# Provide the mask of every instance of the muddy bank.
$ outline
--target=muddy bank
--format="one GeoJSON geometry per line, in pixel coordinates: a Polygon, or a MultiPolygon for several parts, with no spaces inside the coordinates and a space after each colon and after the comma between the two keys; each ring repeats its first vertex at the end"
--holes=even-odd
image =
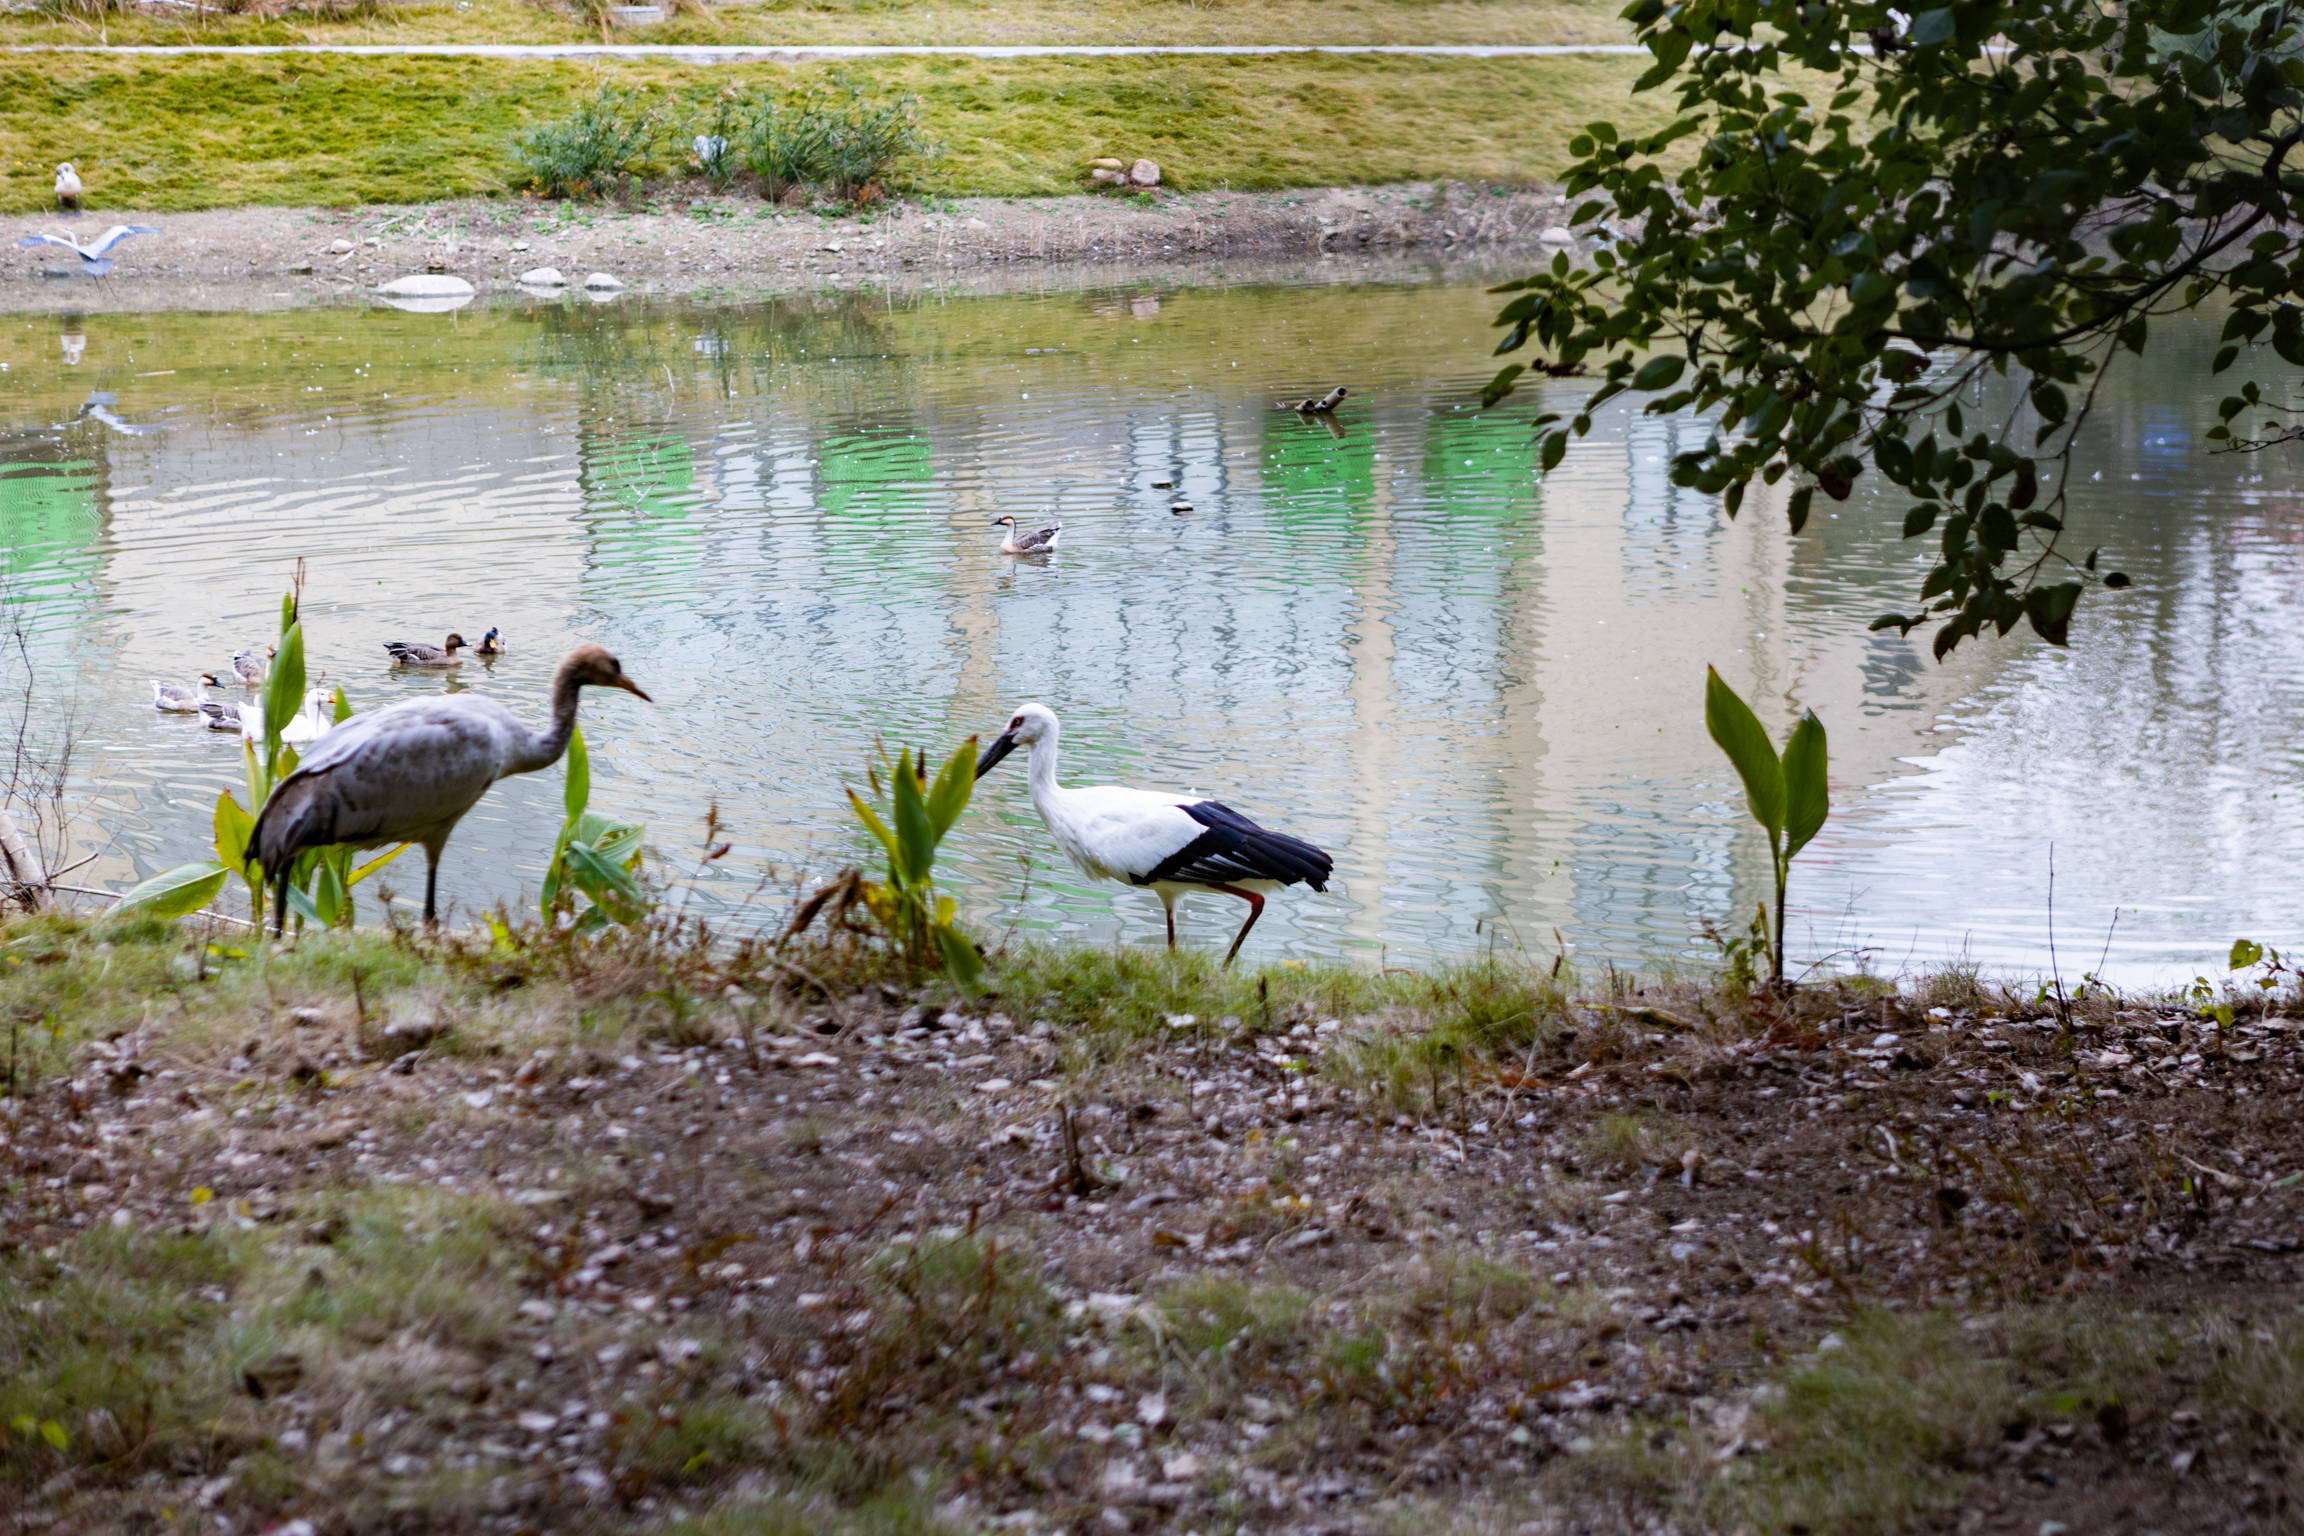
{"type": "Polygon", "coordinates": [[[763,294],[839,286],[992,290],[1044,282],[1054,268],[1074,269],[1097,281],[1209,268],[1212,263],[1277,276],[1305,272],[1325,257],[1363,255],[1420,265],[1541,249],[1544,231],[1566,220],[1558,192],[1448,183],[1262,194],[1215,192],[1124,200],[1112,197],[938,200],[841,215],[769,207],[747,196],[662,197],[644,208],[489,200],[344,210],[255,208],[160,216],[100,209],[71,225],[87,237],[116,222],[157,224],[161,232],[128,242],[111,277],[89,280],[60,248],[11,249],[0,274],[0,309],[31,312],[263,307],[372,297],[381,284],[413,273],[444,273],[467,279],[481,295],[521,293],[521,274],[553,267],[576,287],[595,271],[612,275],[630,292],[763,294]]]}

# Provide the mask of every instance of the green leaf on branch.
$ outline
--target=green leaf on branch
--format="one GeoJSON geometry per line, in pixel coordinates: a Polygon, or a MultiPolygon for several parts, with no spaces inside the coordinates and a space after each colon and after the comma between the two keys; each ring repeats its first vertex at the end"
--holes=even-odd
{"type": "Polygon", "coordinates": [[[149,878],[127,891],[112,908],[112,916],[134,915],[173,919],[206,907],[221,893],[232,871],[222,862],[205,861],[178,866],[149,878]]]}

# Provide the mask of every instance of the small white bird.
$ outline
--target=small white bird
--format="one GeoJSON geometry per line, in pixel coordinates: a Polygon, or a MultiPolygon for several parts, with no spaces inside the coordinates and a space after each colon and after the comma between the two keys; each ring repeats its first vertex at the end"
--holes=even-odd
{"type": "Polygon", "coordinates": [[[66,212],[69,203],[69,212],[79,213],[83,189],[82,181],[70,161],[57,165],[54,184],[60,217],[66,212]]]}
{"type": "Polygon", "coordinates": [[[1226,894],[1249,902],[1249,913],[1224,959],[1228,967],[1263,910],[1266,894],[1302,881],[1323,892],[1334,865],[1330,855],[1302,840],[1268,830],[1216,801],[1115,786],[1064,789],[1057,784],[1059,727],[1056,715],[1043,704],[1020,704],[1006,729],[981,756],[975,773],[979,780],[1020,744],[1030,746],[1028,778],[1035,807],[1069,861],[1089,876],[1153,888],[1166,909],[1169,948],[1175,949],[1174,905],[1181,895],[1196,889],[1226,894]]]}
{"type": "Polygon", "coordinates": [[[55,245],[72,251],[80,258],[84,275],[101,278],[115,269],[116,261],[107,254],[129,237],[142,234],[158,234],[159,227],[115,225],[89,245],[83,246],[75,235],[68,231],[60,233],[48,232],[21,237],[17,243],[22,247],[55,245]]]}
{"type": "Polygon", "coordinates": [[[1012,556],[1049,554],[1057,549],[1062,529],[1060,521],[1031,531],[1022,531],[1014,515],[1004,515],[993,520],[993,526],[1006,526],[1009,531],[1000,547],[1000,553],[1012,556]]]}
{"type": "Polygon", "coordinates": [[[267,644],[263,656],[259,656],[254,649],[243,649],[235,652],[230,661],[236,677],[243,686],[253,689],[262,685],[266,672],[266,659],[276,654],[276,647],[267,644]]]}
{"type": "Polygon", "coordinates": [[[536,732],[496,701],[468,693],[412,699],[358,715],[331,731],[273,791],[256,817],[249,845],[267,878],[281,885],[280,921],[284,926],[286,874],[299,852],[335,844],[367,849],[398,842],[420,842],[428,855],[424,921],[435,925],[438,860],[455,826],[498,778],[544,769],[560,759],[574,730],[580,691],[586,685],[620,688],[646,700],[650,697],[623,673],[617,659],[598,645],[584,645],[567,654],[554,676],[551,729],[536,732]]]}
{"type": "Polygon", "coordinates": [[[211,686],[221,686],[216,673],[200,673],[193,685],[186,685],[150,680],[154,695],[153,706],[158,711],[176,713],[197,713],[208,702],[205,690],[211,686]]]}

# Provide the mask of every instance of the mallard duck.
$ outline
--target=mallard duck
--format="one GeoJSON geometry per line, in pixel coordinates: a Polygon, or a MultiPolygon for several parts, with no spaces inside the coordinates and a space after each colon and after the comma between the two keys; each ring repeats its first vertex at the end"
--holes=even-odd
{"type": "Polygon", "coordinates": [[[994,526],[1005,526],[1010,530],[1000,547],[1000,553],[1012,556],[1049,554],[1057,549],[1062,530],[1060,521],[1028,532],[1022,531],[1014,515],[1004,515],[993,520],[994,526]]]}
{"type": "Polygon", "coordinates": [[[189,686],[152,680],[153,706],[157,711],[176,713],[198,713],[207,702],[206,688],[221,685],[215,672],[200,673],[194,684],[189,686]]]}
{"type": "Polygon", "coordinates": [[[472,651],[477,656],[493,657],[503,655],[507,648],[500,636],[500,631],[492,626],[485,634],[482,640],[472,651]]]}
{"type": "Polygon", "coordinates": [[[456,650],[468,644],[459,633],[449,633],[441,647],[422,643],[394,641],[384,643],[395,665],[438,668],[459,667],[465,658],[455,655],[456,650]]]}
{"type": "Polygon", "coordinates": [[[243,686],[253,689],[261,686],[264,682],[268,659],[276,654],[276,647],[268,644],[260,657],[254,649],[245,649],[235,652],[231,660],[232,669],[237,679],[243,686]]]}

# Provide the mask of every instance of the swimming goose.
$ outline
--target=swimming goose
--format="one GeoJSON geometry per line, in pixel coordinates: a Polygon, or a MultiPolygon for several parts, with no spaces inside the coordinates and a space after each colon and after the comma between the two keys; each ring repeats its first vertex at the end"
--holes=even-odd
{"type": "Polygon", "coordinates": [[[420,842],[428,855],[424,922],[435,925],[437,862],[456,824],[498,779],[539,770],[560,760],[575,727],[580,689],[586,685],[620,688],[646,700],[650,697],[623,673],[615,657],[597,645],[584,645],[568,654],[558,668],[552,689],[552,724],[548,730],[534,731],[498,702],[469,693],[411,699],[355,716],[327,735],[273,791],[256,817],[248,845],[268,877],[281,885],[278,922],[285,924],[285,877],[300,852],[334,844],[367,849],[398,842],[420,842]]]}
{"type": "Polygon", "coordinates": [[[198,706],[208,729],[223,732],[245,733],[244,716],[242,712],[252,707],[245,704],[207,701],[198,706]]]}
{"type": "Polygon", "coordinates": [[[1020,704],[1006,729],[981,756],[975,773],[979,780],[1020,744],[1030,747],[1028,779],[1034,805],[1059,846],[1074,865],[1089,876],[1152,888],[1165,905],[1169,949],[1175,949],[1174,905],[1181,895],[1197,889],[1247,900],[1250,910],[1224,959],[1228,967],[1263,910],[1266,894],[1301,881],[1323,892],[1334,863],[1327,853],[1301,840],[1268,830],[1214,800],[1114,786],[1066,789],[1057,785],[1059,727],[1056,715],[1043,704],[1020,704]]]}
{"type": "Polygon", "coordinates": [[[253,689],[261,686],[265,679],[267,659],[276,654],[276,646],[267,645],[261,657],[252,649],[243,649],[234,653],[231,659],[232,670],[242,686],[253,689]]]}
{"type": "MultiPolygon", "coordinates": [[[[308,692],[305,703],[282,729],[281,738],[285,744],[302,747],[324,735],[335,725],[332,690],[314,688],[308,692]]],[[[253,743],[264,740],[265,706],[262,702],[235,703],[204,703],[198,707],[207,717],[209,728],[221,731],[238,730],[245,740],[253,743]]]]}
{"type": "Polygon", "coordinates": [[[221,686],[216,673],[207,672],[199,674],[194,684],[188,686],[151,680],[154,697],[152,706],[158,711],[176,713],[197,713],[208,702],[205,689],[212,686],[221,686]]]}
{"type": "Polygon", "coordinates": [[[1057,549],[1062,529],[1060,521],[1031,531],[1022,531],[1014,515],[1004,515],[993,520],[993,526],[1005,526],[1010,530],[1000,547],[1000,553],[1011,556],[1048,554],[1057,549]]]}
{"type": "Polygon", "coordinates": [[[385,647],[392,657],[395,665],[438,668],[460,667],[464,659],[454,653],[468,643],[458,633],[449,633],[442,646],[398,641],[386,642],[385,647]]]}

